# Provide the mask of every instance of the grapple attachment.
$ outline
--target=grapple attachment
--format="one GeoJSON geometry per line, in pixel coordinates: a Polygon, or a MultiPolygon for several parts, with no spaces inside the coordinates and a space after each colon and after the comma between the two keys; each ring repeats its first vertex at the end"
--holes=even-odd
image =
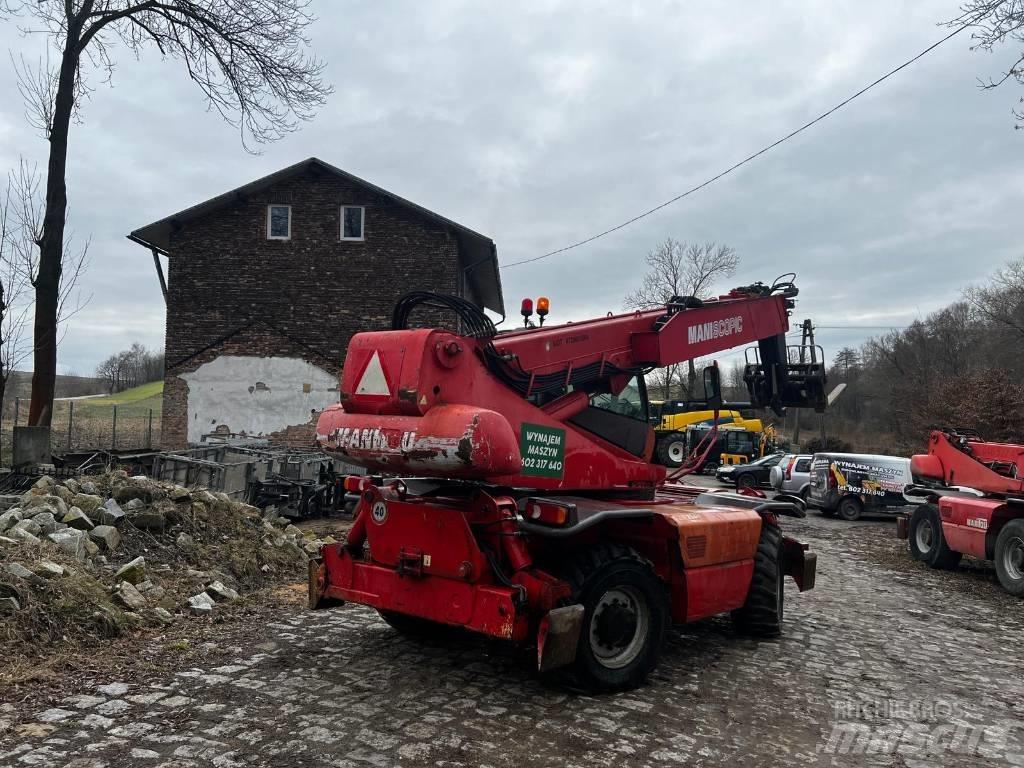
{"type": "Polygon", "coordinates": [[[817,412],[824,412],[827,404],[824,354],[821,346],[807,345],[785,345],[785,336],[780,335],[759,341],[758,346],[746,350],[747,355],[744,378],[753,407],[768,407],[781,416],[787,407],[812,408],[817,412]]]}

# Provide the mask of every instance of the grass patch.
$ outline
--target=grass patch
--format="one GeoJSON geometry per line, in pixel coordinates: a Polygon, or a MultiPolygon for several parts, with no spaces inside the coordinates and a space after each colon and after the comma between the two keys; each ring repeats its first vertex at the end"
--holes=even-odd
{"type": "Polygon", "coordinates": [[[86,412],[96,410],[107,410],[114,406],[131,406],[133,410],[147,410],[152,407],[156,413],[161,411],[162,405],[163,381],[152,382],[111,395],[76,402],[75,407],[76,412],[86,412]]]}

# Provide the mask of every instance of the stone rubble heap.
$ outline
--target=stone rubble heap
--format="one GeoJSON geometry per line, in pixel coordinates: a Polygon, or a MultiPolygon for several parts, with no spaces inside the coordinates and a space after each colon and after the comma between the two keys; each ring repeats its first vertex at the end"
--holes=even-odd
{"type": "Polygon", "coordinates": [[[18,615],[31,595],[40,605],[64,579],[93,579],[131,626],[169,624],[179,615],[210,615],[218,604],[240,599],[240,592],[271,579],[276,570],[288,570],[292,581],[307,559],[333,538],[320,539],[296,527],[270,507],[262,510],[205,489],[191,489],[143,476],[129,477],[126,472],[118,471],[95,477],[57,481],[45,475],[10,508],[0,514],[0,616],[18,615]],[[160,555],[152,567],[145,558],[156,550],[160,555]]]}

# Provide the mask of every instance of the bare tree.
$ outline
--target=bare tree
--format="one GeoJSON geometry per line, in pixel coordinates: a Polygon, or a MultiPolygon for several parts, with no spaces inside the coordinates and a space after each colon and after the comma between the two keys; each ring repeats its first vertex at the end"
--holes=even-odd
{"type": "MultiPolygon", "coordinates": [[[[1024,4],[1019,0],[969,0],[960,6],[960,15],[948,22],[949,27],[973,26],[972,39],[976,42],[971,48],[992,52],[997,46],[1007,43],[1024,45],[1024,4]]],[[[1024,52],[1021,52],[1013,63],[997,77],[979,81],[982,89],[993,89],[1012,79],[1024,85],[1024,52]]],[[[1012,110],[1019,128],[1024,128],[1024,107],[1012,110]]],[[[1018,102],[1024,105],[1024,97],[1018,102]]]]}
{"type": "Polygon", "coordinates": [[[17,215],[14,210],[16,203],[12,182],[9,178],[0,206],[0,414],[3,413],[7,385],[12,372],[28,356],[26,333],[31,302],[24,302],[29,289],[29,282],[22,268],[22,260],[19,254],[21,233],[17,215]]]}
{"type": "Polygon", "coordinates": [[[641,287],[626,296],[625,301],[626,308],[647,309],[663,306],[674,296],[691,296],[702,299],[709,297],[711,287],[717,279],[733,276],[739,264],[739,258],[731,247],[710,242],[689,244],[669,237],[646,256],[646,262],[649,268],[642,279],[641,287]]]}
{"type": "Polygon", "coordinates": [[[667,401],[673,399],[673,395],[681,390],[683,384],[681,376],[682,366],[678,364],[673,364],[655,370],[647,376],[648,387],[658,392],[663,400],[667,401]]]}
{"type": "MultiPolygon", "coordinates": [[[[692,296],[699,299],[708,298],[716,280],[734,275],[739,263],[739,257],[730,246],[708,242],[702,243],[687,243],[668,238],[647,254],[646,261],[649,270],[643,276],[640,288],[627,295],[624,302],[627,308],[638,309],[649,309],[663,306],[674,297],[692,296]]],[[[687,397],[692,397],[696,378],[696,363],[691,359],[687,364],[687,397]]]]}
{"type": "Polygon", "coordinates": [[[1018,259],[1010,262],[1004,267],[996,271],[988,284],[969,288],[965,294],[972,307],[985,319],[1008,330],[1016,337],[1019,344],[1024,338],[1024,259],[1018,259]]]}
{"type": "Polygon", "coordinates": [[[70,125],[88,91],[87,70],[99,70],[103,79],[109,81],[115,68],[114,53],[124,48],[136,58],[150,45],[166,57],[180,60],[212,108],[240,131],[243,141],[270,142],[295,129],[300,121],[309,119],[331,90],[321,79],[324,64],[307,56],[305,30],[314,19],[308,11],[309,0],[0,0],[0,18],[17,17],[35,20],[22,31],[46,33],[61,57],[54,67],[18,67],[20,85],[32,123],[41,129],[49,142],[44,213],[37,243],[40,254],[35,282],[34,363],[30,424],[49,424],[54,393],[60,291],[67,209],[66,170],[70,125]]]}
{"type": "Polygon", "coordinates": [[[164,352],[152,352],[136,341],[129,349],[111,355],[97,366],[96,372],[97,378],[106,379],[110,392],[119,392],[148,382],[161,380],[164,376],[164,352]]]}
{"type": "MultiPolygon", "coordinates": [[[[42,218],[43,203],[41,197],[39,173],[35,167],[22,160],[17,169],[9,173],[0,211],[0,413],[9,377],[34,354],[31,324],[34,306],[33,292],[39,269],[38,233],[42,218]]],[[[65,322],[86,304],[78,289],[78,282],[87,265],[88,244],[76,251],[69,238],[62,250],[63,259],[58,296],[58,328],[66,327],[65,322]]]]}

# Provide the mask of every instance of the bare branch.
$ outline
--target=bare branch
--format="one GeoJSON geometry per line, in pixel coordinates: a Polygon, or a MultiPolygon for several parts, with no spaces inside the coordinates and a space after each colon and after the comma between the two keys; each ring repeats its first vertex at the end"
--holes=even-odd
{"type": "MultiPolygon", "coordinates": [[[[1024,45],[1024,2],[1020,0],[969,0],[960,6],[960,14],[946,24],[952,27],[972,26],[973,48],[991,52],[998,46],[1005,44],[1015,44],[1024,45]]],[[[1024,52],[999,77],[983,79],[979,83],[979,87],[987,90],[996,88],[1012,78],[1024,86],[1024,52]]],[[[1024,111],[1012,110],[1019,127],[1024,127],[1024,111]]]]}

